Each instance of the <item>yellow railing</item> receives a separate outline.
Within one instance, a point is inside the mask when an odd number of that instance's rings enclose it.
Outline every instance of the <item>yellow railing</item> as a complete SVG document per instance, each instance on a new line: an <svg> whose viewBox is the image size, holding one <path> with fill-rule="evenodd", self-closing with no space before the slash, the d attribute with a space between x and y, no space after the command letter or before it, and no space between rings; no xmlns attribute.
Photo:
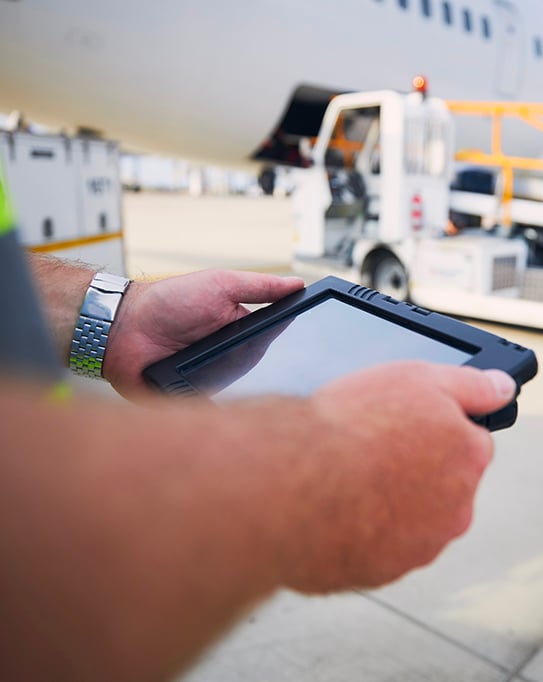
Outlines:
<svg viewBox="0 0 543 682"><path fill-rule="evenodd" d="M487 153L477 150L466 149L457 151L455 155L456 160L477 164L501 168L503 178L501 199L503 206L502 219L505 227L511 227L511 201L513 197L514 170L543 171L543 160L529 157L521 157L508 155L503 152L502 143L502 126L504 117L516 118L543 133L543 104L537 103L516 102L470 101L446 100L447 106L453 114L476 116L485 116L491 118L491 152Z"/></svg>

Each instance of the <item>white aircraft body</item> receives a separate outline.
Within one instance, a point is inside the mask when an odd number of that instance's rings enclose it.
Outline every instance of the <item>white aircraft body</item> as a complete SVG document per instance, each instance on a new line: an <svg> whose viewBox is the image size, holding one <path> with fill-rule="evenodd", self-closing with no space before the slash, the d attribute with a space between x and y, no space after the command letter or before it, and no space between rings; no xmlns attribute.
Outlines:
<svg viewBox="0 0 543 682"><path fill-rule="evenodd" d="M157 4L143 0L0 0L0 111L17 109L38 122L63 128L88 127L120 141L126 147L232 164L267 154L273 132L279 129L311 136L331 94L354 90L395 89L407 91L414 75L425 74L431 94L450 99L541 101L543 93L543 1L534 0L317 0L311 3L300 0L163 0ZM526 127L512 127L512 153L534 153L534 143ZM481 146L481 130L462 123L459 142L465 146Z"/></svg>

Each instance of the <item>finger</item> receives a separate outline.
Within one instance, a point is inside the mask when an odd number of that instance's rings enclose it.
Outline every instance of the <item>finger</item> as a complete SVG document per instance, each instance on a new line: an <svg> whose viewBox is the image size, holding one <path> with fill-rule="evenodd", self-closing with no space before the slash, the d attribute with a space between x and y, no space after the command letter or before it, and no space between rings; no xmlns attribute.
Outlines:
<svg viewBox="0 0 543 682"><path fill-rule="evenodd" d="M439 381L446 392L455 399L467 414L476 415L491 413L505 406L514 399L516 392L516 383L508 374L500 370L493 369L487 370L480 370L470 367L460 367L440 366L433 369L439 373Z"/></svg>
<svg viewBox="0 0 543 682"><path fill-rule="evenodd" d="M225 271L223 275L224 279L223 286L230 300L235 303L262 303L275 301L304 287L304 280L294 276L284 277L262 273L229 271Z"/></svg>

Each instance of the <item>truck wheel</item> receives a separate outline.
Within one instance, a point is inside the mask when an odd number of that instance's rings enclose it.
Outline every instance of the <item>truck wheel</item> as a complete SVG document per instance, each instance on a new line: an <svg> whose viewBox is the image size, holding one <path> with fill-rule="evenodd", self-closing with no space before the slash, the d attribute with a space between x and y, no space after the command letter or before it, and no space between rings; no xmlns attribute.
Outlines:
<svg viewBox="0 0 543 682"><path fill-rule="evenodd" d="M393 254L385 254L374 263L371 273L371 286L381 293L391 296L396 299L402 301L407 299L409 294L409 285L407 273L404 267L398 259Z"/></svg>

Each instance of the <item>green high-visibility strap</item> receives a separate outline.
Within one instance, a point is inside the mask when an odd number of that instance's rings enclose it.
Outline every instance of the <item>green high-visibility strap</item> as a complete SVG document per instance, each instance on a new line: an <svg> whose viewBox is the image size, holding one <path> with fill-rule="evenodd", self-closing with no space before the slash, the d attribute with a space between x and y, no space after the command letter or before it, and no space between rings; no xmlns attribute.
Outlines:
<svg viewBox="0 0 543 682"><path fill-rule="evenodd" d="M57 385L63 378L64 372L46 323L23 250L18 240L15 211L9 193L5 177L0 163L0 375L5 375L43 381Z"/></svg>
<svg viewBox="0 0 543 682"><path fill-rule="evenodd" d="M15 229L16 221L14 209L7 188L7 184L4 177L1 164L0 165L0 236Z"/></svg>

